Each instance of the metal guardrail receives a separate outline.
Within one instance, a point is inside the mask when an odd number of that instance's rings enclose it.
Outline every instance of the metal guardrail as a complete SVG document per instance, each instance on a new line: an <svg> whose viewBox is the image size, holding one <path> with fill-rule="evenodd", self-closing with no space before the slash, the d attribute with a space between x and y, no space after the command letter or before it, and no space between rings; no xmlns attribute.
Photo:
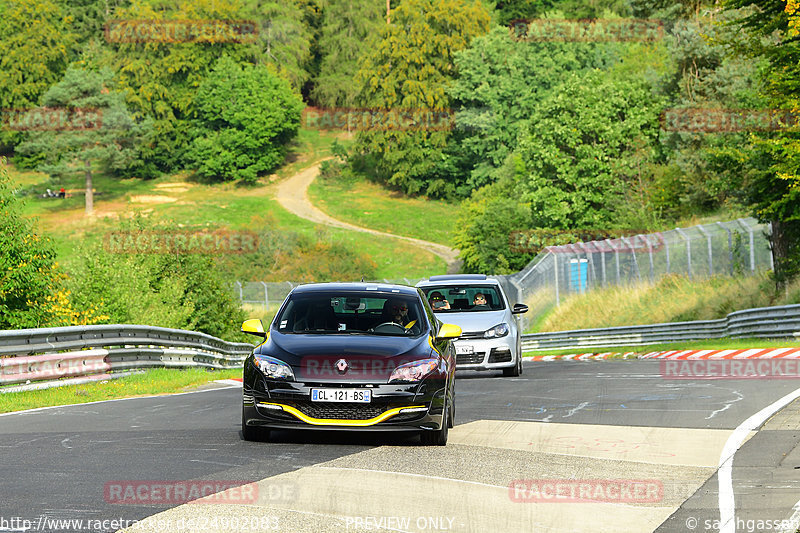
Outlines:
<svg viewBox="0 0 800 533"><path fill-rule="evenodd" d="M240 367L254 346L247 343L232 343L200 332L140 325L95 325L0 331L0 385L47 381L68 377L104 375L109 372L156 367L203 367L220 369Z"/></svg>
<svg viewBox="0 0 800 533"><path fill-rule="evenodd" d="M654 344L690 340L755 337L764 338L800 338L800 305L781 306L747 309L728 314L726 318L713 320L602 328L530 334L522 335L522 351L540 351L550 349L607 347Z"/></svg>

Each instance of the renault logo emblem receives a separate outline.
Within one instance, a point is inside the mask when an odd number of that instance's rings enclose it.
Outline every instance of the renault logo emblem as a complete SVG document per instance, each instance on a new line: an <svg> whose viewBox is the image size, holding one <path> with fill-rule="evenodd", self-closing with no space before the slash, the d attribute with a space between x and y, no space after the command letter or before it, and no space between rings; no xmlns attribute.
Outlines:
<svg viewBox="0 0 800 533"><path fill-rule="evenodd" d="M344 374L348 369L349 365L347 361L343 359L339 359L335 364L335 366L337 370L340 374Z"/></svg>

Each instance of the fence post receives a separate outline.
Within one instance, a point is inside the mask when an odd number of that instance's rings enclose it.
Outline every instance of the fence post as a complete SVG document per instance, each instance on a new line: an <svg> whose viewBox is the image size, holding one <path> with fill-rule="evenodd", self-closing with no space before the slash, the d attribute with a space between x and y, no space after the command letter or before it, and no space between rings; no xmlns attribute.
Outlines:
<svg viewBox="0 0 800 533"><path fill-rule="evenodd" d="M648 249L649 260L650 274L650 281L653 282L654 280L654 268L653 249L648 236L643 234L642 237L645 241L647 245Z"/></svg>
<svg viewBox="0 0 800 533"><path fill-rule="evenodd" d="M697 227L700 232L705 236L707 240L708 252L708 257L709 275L713 277L713 254L712 247L711 236L705 229L702 225L698 224Z"/></svg>
<svg viewBox="0 0 800 533"><path fill-rule="evenodd" d="M687 249L687 270L689 279L692 279L691 251L691 241L689 237L680 228L676 228L676 230L679 234L685 240Z"/></svg>
<svg viewBox="0 0 800 533"><path fill-rule="evenodd" d="M262 284L264 289L264 293L265 309L269 309L268 290L267 285L266 283L262 281L261 284Z"/></svg>
<svg viewBox="0 0 800 533"><path fill-rule="evenodd" d="M560 305L559 284L558 259L558 254L557 250L553 255L554 264L555 286L556 305L558 306Z"/></svg>
<svg viewBox="0 0 800 533"><path fill-rule="evenodd" d="M237 281L236 280L236 284L238 287L239 296L240 304L241 304L243 300L243 295L242 286L241 282Z"/></svg>
<svg viewBox="0 0 800 533"><path fill-rule="evenodd" d="M605 259L606 255L605 250L601 250L600 256L601 260L601 265L603 284L604 287L607 286L606 271L606 263Z"/></svg>
<svg viewBox="0 0 800 533"><path fill-rule="evenodd" d="M616 269L616 275L617 285L620 285L620 275L619 254L618 250L612 243L609 239L605 239L605 241L614 252L615 257Z"/></svg>
<svg viewBox="0 0 800 533"><path fill-rule="evenodd" d="M665 253L666 267L666 273L669 274L671 266L670 264L669 245L664 234L659 232L658 236L659 235L664 246Z"/></svg>
<svg viewBox="0 0 800 533"><path fill-rule="evenodd" d="M729 260L730 267L729 269L731 277L734 275L734 261L732 245L732 235L731 230L722 224L721 222L717 221L716 224L723 228L727 232L728 240L728 244Z"/></svg>
<svg viewBox="0 0 800 533"><path fill-rule="evenodd" d="M637 258L636 257L635 250L632 242L625 237L622 237L622 242L628 245L631 251L633 262L636 270L637 278L641 283L641 278L640 271Z"/></svg>
<svg viewBox="0 0 800 533"><path fill-rule="evenodd" d="M737 220L747 231L749 235L749 244L750 258L751 272L755 274L755 264L754 241L754 236L753 229L748 225L744 219L741 218Z"/></svg>

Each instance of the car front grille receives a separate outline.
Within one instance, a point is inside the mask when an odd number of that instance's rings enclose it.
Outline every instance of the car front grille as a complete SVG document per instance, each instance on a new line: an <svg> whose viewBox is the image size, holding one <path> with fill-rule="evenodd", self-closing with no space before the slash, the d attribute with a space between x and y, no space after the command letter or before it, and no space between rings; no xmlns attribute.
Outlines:
<svg viewBox="0 0 800 533"><path fill-rule="evenodd" d="M371 404L333 403L300 403L295 407L308 417L319 419L365 420L374 418L380 415L385 411L385 407Z"/></svg>
<svg viewBox="0 0 800 533"><path fill-rule="evenodd" d="M482 331L478 332L462 332L462 334L458 337L461 339L483 339L484 337L484 333L485 332Z"/></svg>
<svg viewBox="0 0 800 533"><path fill-rule="evenodd" d="M477 364L482 363L484 358L484 352L477 352L472 354L457 354L456 359L456 365Z"/></svg>

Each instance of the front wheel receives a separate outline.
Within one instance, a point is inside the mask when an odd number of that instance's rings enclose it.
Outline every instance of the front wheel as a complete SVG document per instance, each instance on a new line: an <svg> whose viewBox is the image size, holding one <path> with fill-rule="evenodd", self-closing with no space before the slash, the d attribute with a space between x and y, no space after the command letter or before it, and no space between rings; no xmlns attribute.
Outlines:
<svg viewBox="0 0 800 533"><path fill-rule="evenodd" d="M517 359L517 364L513 367L503 369L503 376L508 377L516 377L522 375L522 361L521 354L518 354Z"/></svg>
<svg viewBox="0 0 800 533"><path fill-rule="evenodd" d="M425 446L445 446L448 438L448 429L450 418L450 411L449 404L446 402L441 426L439 430L432 431L424 430L421 434L421 444Z"/></svg>
<svg viewBox="0 0 800 533"><path fill-rule="evenodd" d="M242 425L241 429L242 439L246 441L253 441L257 442L262 441L267 441L269 437L269 431L265 429L254 426L247 426L245 418L244 409L243 407L242 416Z"/></svg>

